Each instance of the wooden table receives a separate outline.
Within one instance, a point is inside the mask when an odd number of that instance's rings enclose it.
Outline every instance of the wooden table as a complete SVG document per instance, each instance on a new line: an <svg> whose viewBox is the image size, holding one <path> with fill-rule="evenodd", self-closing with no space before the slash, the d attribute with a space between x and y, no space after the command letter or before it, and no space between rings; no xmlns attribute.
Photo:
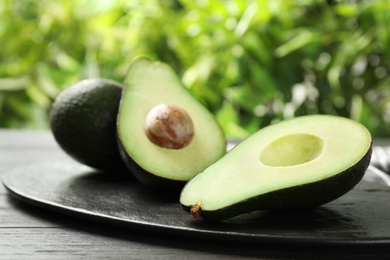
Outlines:
<svg viewBox="0 0 390 260"><path fill-rule="evenodd" d="M92 223L88 221L42 209L17 200L9 195L3 185L0 185L0 259L123 259L243 259L252 258L281 259L292 258L296 259L325 257L326 258L334 257L339 259L343 257L372 259L374 257L390 257L390 249L385 247L329 247L325 248L311 247L296 247L285 245L281 246L261 244L238 244L223 242L185 238L176 236L143 232L111 226L99 223ZM19 166L51 160L71 160L56 144L50 132L43 131L9 130L0 130L0 178L9 170Z"/></svg>

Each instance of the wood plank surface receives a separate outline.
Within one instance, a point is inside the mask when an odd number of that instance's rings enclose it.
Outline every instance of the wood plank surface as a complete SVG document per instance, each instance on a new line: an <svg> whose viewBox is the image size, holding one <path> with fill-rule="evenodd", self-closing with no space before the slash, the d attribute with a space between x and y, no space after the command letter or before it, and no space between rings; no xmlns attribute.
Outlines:
<svg viewBox="0 0 390 260"><path fill-rule="evenodd" d="M343 258L364 259L381 258L385 256L390 256L389 248L353 248L349 247L323 248L261 245L257 244L238 244L223 242L194 239L143 232L90 222L36 207L20 201L10 196L4 187L0 184L0 259L248 259L252 258L261 259L288 259ZM58 146L49 132L43 131L30 131L0 130L0 178L8 171L19 166L51 160L71 160Z"/></svg>

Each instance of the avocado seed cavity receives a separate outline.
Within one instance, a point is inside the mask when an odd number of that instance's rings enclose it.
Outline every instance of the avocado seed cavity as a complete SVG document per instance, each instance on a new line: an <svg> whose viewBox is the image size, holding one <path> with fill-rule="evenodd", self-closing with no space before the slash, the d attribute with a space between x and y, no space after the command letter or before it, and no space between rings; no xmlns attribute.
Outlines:
<svg viewBox="0 0 390 260"><path fill-rule="evenodd" d="M149 140L153 143L161 147L172 149L181 149L189 145L192 140L194 133L194 126L191 118L185 110L175 105L169 104L161 104L152 108L147 115L144 124L144 130Z"/></svg>
<svg viewBox="0 0 390 260"><path fill-rule="evenodd" d="M323 151L324 147L324 141L320 137L308 134L302 134L298 133L284 136L274 141L267 146L262 152L260 156L260 161L266 165L275 167L286 166L293 166L309 162L315 159L320 156Z"/></svg>

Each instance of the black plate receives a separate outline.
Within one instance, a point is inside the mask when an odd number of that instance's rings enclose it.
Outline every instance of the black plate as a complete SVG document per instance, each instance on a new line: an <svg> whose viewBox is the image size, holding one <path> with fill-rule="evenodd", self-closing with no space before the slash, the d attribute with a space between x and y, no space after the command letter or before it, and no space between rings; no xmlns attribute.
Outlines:
<svg viewBox="0 0 390 260"><path fill-rule="evenodd" d="M325 245L390 245L390 188L382 185L374 184L363 181L350 192L339 199L318 208L309 210L278 212L268 211L258 212L239 217L220 223L211 223L192 219L189 214L182 210L177 197L165 197L160 194L149 190L137 182L118 178L109 178L107 174L97 172L87 167L74 163L65 163L55 162L25 166L8 172L3 178L3 182L10 194L26 202L52 210L88 219L126 227L182 236L210 239L280 244Z"/></svg>

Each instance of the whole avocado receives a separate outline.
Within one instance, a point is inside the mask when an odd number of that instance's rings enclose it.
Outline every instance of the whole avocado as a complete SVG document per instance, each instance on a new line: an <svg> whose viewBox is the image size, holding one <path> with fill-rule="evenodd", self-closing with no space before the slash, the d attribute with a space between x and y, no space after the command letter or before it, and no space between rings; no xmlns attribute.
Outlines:
<svg viewBox="0 0 390 260"><path fill-rule="evenodd" d="M86 79L79 82L66 88L57 96L52 105L50 112L50 126L55 139L64 151L77 161L81 163L97 169L111 172L122 172L126 169L118 151L116 135L116 121L122 90L122 85L114 81L106 79L95 78L93 79Z"/></svg>

